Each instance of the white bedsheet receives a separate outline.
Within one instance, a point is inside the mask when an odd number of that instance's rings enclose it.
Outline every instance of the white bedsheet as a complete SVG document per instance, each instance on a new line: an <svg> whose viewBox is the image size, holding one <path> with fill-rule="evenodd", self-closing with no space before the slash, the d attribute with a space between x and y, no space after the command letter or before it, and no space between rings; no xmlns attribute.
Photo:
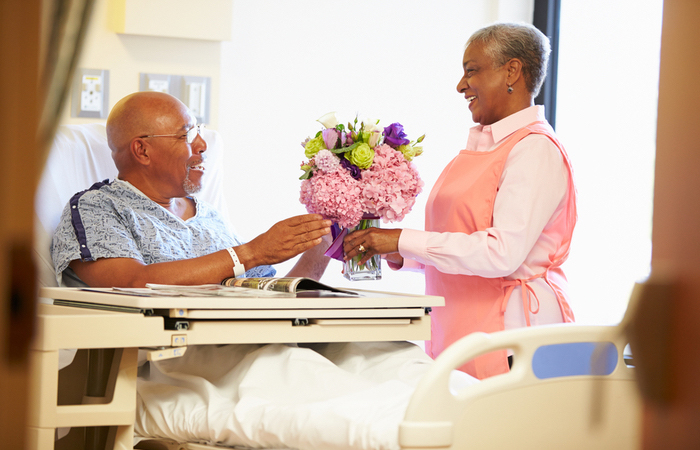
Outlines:
<svg viewBox="0 0 700 450"><path fill-rule="evenodd" d="M407 342L312 344L305 346L273 344L261 345L190 346L183 357L150 363L150 376L139 378L137 418L135 428L137 435L173 439L177 441L260 448L283 447L302 449L398 449L398 427L415 386L433 362L418 346ZM453 390L479 381L460 372L454 372L451 382Z"/></svg>

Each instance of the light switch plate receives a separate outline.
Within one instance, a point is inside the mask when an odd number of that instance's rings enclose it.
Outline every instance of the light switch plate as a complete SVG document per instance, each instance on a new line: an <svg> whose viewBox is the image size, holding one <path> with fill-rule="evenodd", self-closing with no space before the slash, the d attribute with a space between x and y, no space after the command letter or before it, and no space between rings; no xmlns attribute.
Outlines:
<svg viewBox="0 0 700 450"><path fill-rule="evenodd" d="M72 100L71 117L106 118L109 110L108 106L109 101L108 97L109 89L109 70L77 68L74 76L72 94Z"/></svg>
<svg viewBox="0 0 700 450"><path fill-rule="evenodd" d="M207 77L200 77L184 76L182 87L183 91L182 100L197 118L198 122L203 123L207 123L209 119L208 115L209 105L209 89L210 79Z"/></svg>

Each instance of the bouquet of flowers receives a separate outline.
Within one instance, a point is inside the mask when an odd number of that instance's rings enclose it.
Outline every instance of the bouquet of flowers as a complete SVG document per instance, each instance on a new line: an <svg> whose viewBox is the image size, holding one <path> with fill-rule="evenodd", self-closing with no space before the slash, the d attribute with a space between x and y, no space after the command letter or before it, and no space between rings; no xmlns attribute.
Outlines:
<svg viewBox="0 0 700 450"><path fill-rule="evenodd" d="M302 143L307 159L300 167L303 171L300 200L309 213L318 213L334 222L334 244L327 254L342 261L342 238L352 227L367 228L369 220L381 219L385 223L401 221L412 208L416 197L422 190L423 184L412 162L413 158L421 154L424 135L413 141L408 140L401 124L395 123L383 128L378 127L379 121L363 121L358 124L357 118L346 126L338 122L334 113L330 113L317 120L325 127L312 138L308 138Z"/></svg>

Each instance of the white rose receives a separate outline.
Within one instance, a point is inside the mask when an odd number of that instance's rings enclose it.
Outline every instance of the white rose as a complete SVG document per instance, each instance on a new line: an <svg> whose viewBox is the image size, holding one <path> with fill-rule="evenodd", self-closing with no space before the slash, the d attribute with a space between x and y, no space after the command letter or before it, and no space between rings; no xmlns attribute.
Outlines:
<svg viewBox="0 0 700 450"><path fill-rule="evenodd" d="M330 112L316 120L320 123L327 129L334 128L338 125L338 121L336 117L335 116L335 112Z"/></svg>

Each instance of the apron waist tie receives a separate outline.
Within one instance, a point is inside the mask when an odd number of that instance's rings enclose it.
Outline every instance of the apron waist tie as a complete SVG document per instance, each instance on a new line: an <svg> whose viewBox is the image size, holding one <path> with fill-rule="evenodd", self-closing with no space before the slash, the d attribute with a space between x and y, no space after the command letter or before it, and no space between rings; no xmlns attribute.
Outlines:
<svg viewBox="0 0 700 450"><path fill-rule="evenodd" d="M531 326L529 315L529 313L536 314L539 312L539 306L540 308L539 300L535 292L528 283L531 279L517 279L515 280L504 280L502 286L506 289L501 307L501 313L505 313L508 301L512 292L518 284L521 288L521 294L525 316L527 326ZM535 308L533 311L533 296Z"/></svg>

